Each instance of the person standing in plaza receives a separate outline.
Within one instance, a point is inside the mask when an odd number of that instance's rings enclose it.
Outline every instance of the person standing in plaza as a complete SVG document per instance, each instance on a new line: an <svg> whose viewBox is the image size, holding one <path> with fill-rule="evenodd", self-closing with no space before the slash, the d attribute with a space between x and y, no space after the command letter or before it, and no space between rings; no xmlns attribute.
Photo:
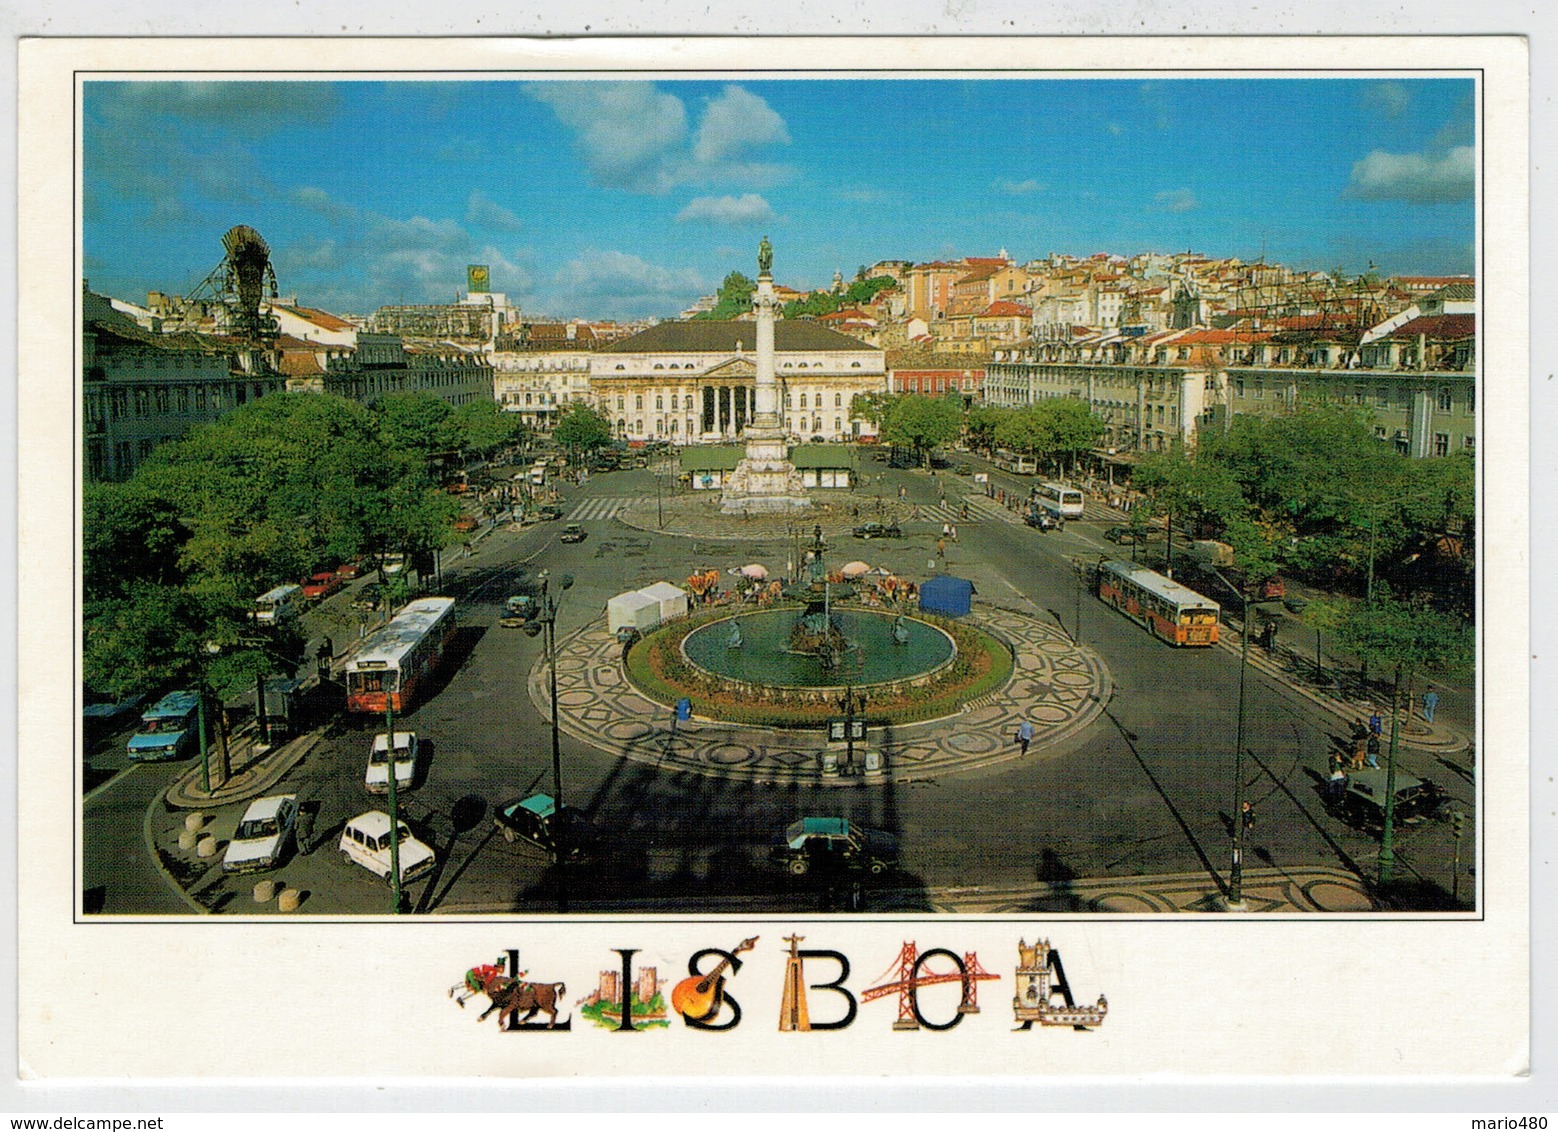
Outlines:
<svg viewBox="0 0 1558 1132"><path fill-rule="evenodd" d="M950 521L944 521L943 526L942 535L943 539L950 537L951 532Z"/></svg>
<svg viewBox="0 0 1558 1132"><path fill-rule="evenodd" d="M936 550L938 558L945 563L946 541L943 537L936 542Z"/></svg>
<svg viewBox="0 0 1558 1132"><path fill-rule="evenodd" d="M1025 718L1019 725L1016 736L1022 755L1027 753L1034 734L1033 725Z"/></svg>
<svg viewBox="0 0 1558 1132"><path fill-rule="evenodd" d="M1439 698L1436 692L1430 689L1423 695L1423 712L1425 720L1431 724L1433 723Z"/></svg>
<svg viewBox="0 0 1558 1132"><path fill-rule="evenodd" d="M1377 707L1372 709L1371 714L1368 719L1368 729L1371 734L1379 738L1383 733L1383 722Z"/></svg>
<svg viewBox="0 0 1558 1132"><path fill-rule="evenodd" d="M950 536L953 543L959 542L956 525L950 527Z"/></svg>

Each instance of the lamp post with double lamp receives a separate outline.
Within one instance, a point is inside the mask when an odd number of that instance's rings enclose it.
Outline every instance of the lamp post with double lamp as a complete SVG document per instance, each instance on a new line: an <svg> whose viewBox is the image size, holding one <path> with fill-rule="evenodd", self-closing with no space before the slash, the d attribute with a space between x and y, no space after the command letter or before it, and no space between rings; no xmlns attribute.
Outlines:
<svg viewBox="0 0 1558 1132"><path fill-rule="evenodd" d="M567 823L563 813L556 659L555 650L555 620L561 601L549 593L550 571L544 569L537 574L542 590L538 617L525 625L524 632L533 638L545 631L545 648L549 669L551 742L553 773L553 800L555 828L552 835L554 864L557 881L557 907L559 913L567 913L567 889L565 877L567 854ZM573 575L565 574L559 578L559 589L565 591L573 586Z"/></svg>

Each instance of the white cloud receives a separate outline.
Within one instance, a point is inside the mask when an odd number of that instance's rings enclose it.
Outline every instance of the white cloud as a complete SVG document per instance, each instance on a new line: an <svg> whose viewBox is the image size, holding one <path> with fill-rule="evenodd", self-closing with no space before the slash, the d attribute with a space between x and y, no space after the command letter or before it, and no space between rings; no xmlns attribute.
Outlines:
<svg viewBox="0 0 1558 1132"><path fill-rule="evenodd" d="M775 214L766 200L758 194L748 193L741 196L698 197L689 202L675 217L679 223L698 223L731 226L747 226L774 221Z"/></svg>
<svg viewBox="0 0 1558 1132"><path fill-rule="evenodd" d="M790 139L785 122L763 99L737 86L727 86L718 97L708 102L693 143L693 156L696 163L707 164L719 162L743 153L748 149L775 144L789 144Z"/></svg>
<svg viewBox="0 0 1558 1132"><path fill-rule="evenodd" d="M552 82L533 85L530 89L534 96L550 105L560 121L575 132L578 148L595 180L602 185L646 193L663 194L676 185L678 156L685 153L688 131L685 106L678 97L659 91L649 82Z"/></svg>
<svg viewBox="0 0 1558 1132"><path fill-rule="evenodd" d="M1411 100L1409 91L1399 83L1391 82L1383 82L1372 85L1365 89L1362 95L1362 102L1368 108L1377 110L1389 119L1397 118L1408 109Z"/></svg>
<svg viewBox="0 0 1558 1132"><path fill-rule="evenodd" d="M293 204L334 222L345 222L358 218L359 212L354 206L337 200L324 190L313 186L303 186L291 191L288 195L288 200Z"/></svg>
<svg viewBox="0 0 1558 1132"><path fill-rule="evenodd" d="M556 294L553 304L565 309L584 310L615 318L639 317L649 314L672 314L712 288L695 269L660 267L635 256L617 251L591 251L572 260L559 269L553 281Z"/></svg>
<svg viewBox="0 0 1558 1132"><path fill-rule="evenodd" d="M1458 146L1441 155L1423 154L1392 154L1377 150L1355 163L1344 195L1363 200L1397 200L1415 203L1438 203L1469 199L1474 193L1476 168L1474 147Z"/></svg>
<svg viewBox="0 0 1558 1132"><path fill-rule="evenodd" d="M681 99L646 82L541 82L528 88L534 97L550 105L561 123L573 131L577 148L596 184L632 192L662 195L681 185L720 183L763 189L790 176L788 167L749 158L749 150L790 142L784 120L761 98L732 85L707 103L695 134L689 129L687 109Z"/></svg>
<svg viewBox="0 0 1558 1132"><path fill-rule="evenodd" d="M519 230L522 226L522 222L516 213L494 201L478 188L472 192L467 202L466 222L473 225L511 232Z"/></svg>
<svg viewBox="0 0 1558 1132"><path fill-rule="evenodd" d="M1007 195L1016 196L1027 195L1042 191L1048 186L1030 178L1020 181L1016 181L1009 179L999 179L992 183L992 187L995 191Z"/></svg>
<svg viewBox="0 0 1558 1132"><path fill-rule="evenodd" d="M1181 213L1193 210L1199 207L1199 203L1193 192L1187 188L1162 191L1155 194L1154 199L1158 207L1163 210L1174 213Z"/></svg>

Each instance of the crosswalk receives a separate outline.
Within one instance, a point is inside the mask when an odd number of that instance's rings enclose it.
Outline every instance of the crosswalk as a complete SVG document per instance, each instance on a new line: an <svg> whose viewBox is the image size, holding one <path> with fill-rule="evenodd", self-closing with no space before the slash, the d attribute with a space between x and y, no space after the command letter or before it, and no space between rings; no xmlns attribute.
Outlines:
<svg viewBox="0 0 1558 1132"><path fill-rule="evenodd" d="M608 520L614 518L620 512L632 504L645 502L646 496L599 496L581 500L566 517L568 521Z"/></svg>

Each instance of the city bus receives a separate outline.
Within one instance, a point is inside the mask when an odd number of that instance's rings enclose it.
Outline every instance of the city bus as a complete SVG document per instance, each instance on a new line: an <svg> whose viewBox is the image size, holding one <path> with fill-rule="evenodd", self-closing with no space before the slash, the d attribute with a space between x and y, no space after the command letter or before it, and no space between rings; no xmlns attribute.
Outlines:
<svg viewBox="0 0 1558 1132"><path fill-rule="evenodd" d="M1005 471L1021 475L1030 475L1037 474L1037 461L1035 457L1016 453L1003 449L996 449L991 461L999 468Z"/></svg>
<svg viewBox="0 0 1558 1132"><path fill-rule="evenodd" d="M1030 508L1036 508L1058 519L1078 519L1084 516L1085 496L1080 490L1058 483L1046 482L1032 488L1029 499Z"/></svg>
<svg viewBox="0 0 1558 1132"><path fill-rule="evenodd" d="M1162 575L1130 562L1107 559L1098 566L1098 596L1163 640L1177 646L1208 646L1217 642L1220 608L1217 603Z"/></svg>
<svg viewBox="0 0 1558 1132"><path fill-rule="evenodd" d="M434 597L414 600L389 622L369 635L345 666L348 711L384 713L387 703L397 712L407 712L438 665L455 629L454 598Z"/></svg>

